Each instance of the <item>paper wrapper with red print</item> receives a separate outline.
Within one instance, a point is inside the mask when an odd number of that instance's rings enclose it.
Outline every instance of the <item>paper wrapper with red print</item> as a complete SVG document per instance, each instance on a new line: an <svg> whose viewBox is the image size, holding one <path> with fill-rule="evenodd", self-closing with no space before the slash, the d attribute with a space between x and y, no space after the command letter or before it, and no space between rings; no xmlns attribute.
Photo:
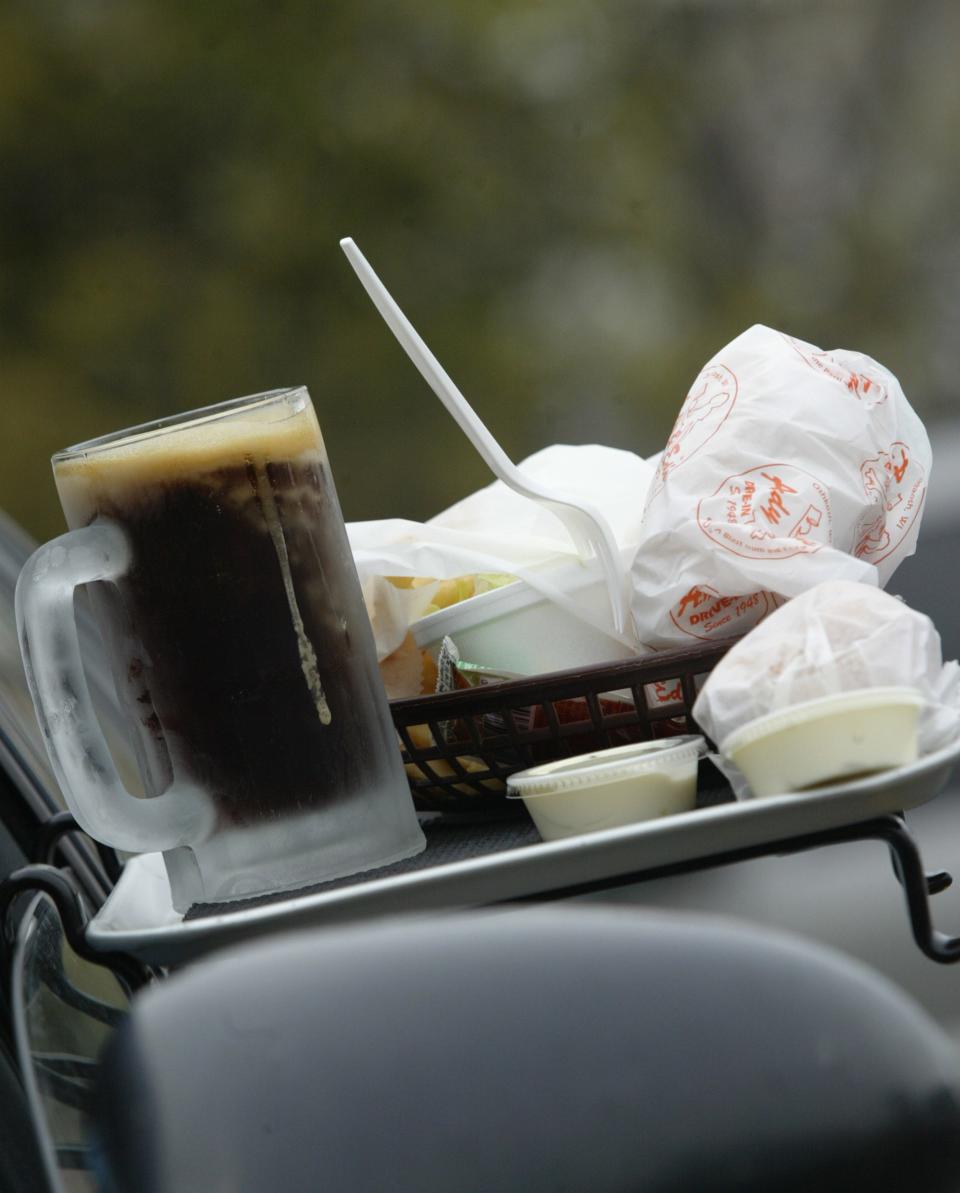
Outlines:
<svg viewBox="0 0 960 1193"><path fill-rule="evenodd" d="M659 648L713 641L746 633L783 602L825 580L846 579L884 587L900 561L914 551L932 462L926 429L909 404L895 376L871 358L848 350L825 351L778 331L757 324L721 350L700 372L681 409L649 491L641 538L631 571L633 615L640 641Z"/></svg>
<svg viewBox="0 0 960 1193"><path fill-rule="evenodd" d="M813 700L862 689L906 686L915 689L924 700L918 724L919 753L926 754L955 741L960 730L960 670L956 661L943 662L939 635L930 619L889 594L842 580L823 583L792 601L735 646L720 660L705 682L692 711L698 724L718 744L760 717Z"/></svg>

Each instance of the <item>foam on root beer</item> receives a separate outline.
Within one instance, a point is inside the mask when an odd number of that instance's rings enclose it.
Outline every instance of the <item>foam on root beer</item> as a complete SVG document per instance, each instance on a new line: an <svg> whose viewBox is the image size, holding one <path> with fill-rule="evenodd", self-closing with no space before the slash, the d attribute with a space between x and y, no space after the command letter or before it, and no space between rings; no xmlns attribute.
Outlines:
<svg viewBox="0 0 960 1193"><path fill-rule="evenodd" d="M251 406L241 413L224 410L186 425L171 419L170 425L105 440L91 450L54 461L55 481L71 528L88 524L105 504L121 506L179 482L207 483L221 490L224 470L262 470L270 462L297 461L302 457L316 457L323 465L327 464L325 447L313 407L308 402L294 414L278 422L275 408L266 402L260 406Z"/></svg>

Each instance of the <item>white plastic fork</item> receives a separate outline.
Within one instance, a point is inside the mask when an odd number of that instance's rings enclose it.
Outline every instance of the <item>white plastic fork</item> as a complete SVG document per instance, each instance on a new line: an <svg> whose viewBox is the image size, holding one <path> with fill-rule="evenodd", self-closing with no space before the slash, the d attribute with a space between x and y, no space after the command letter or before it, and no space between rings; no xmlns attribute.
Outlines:
<svg viewBox="0 0 960 1193"><path fill-rule="evenodd" d="M563 494L524 474L510 459L406 317L351 238L343 238L339 244L378 311L414 364L496 477L517 493L537 502L555 514L565 525L581 558L587 560L595 557L600 563L606 584L614 630L621 635L630 634L626 617L625 579L615 538L608 522L601 512L583 499Z"/></svg>

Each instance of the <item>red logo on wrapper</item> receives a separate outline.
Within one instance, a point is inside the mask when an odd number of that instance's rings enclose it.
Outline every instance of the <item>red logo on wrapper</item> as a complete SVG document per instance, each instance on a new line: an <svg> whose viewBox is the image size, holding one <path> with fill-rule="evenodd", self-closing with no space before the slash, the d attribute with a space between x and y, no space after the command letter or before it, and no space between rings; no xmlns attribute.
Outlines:
<svg viewBox="0 0 960 1193"><path fill-rule="evenodd" d="M705 367L697 377L680 411L661 458L652 492L661 490L669 474L697 453L717 431L729 415L735 403L738 391L737 377L726 366L715 363Z"/></svg>
<svg viewBox="0 0 960 1193"><path fill-rule="evenodd" d="M888 400L889 393L885 380L880 376L863 371L853 371L829 352L811 349L811 346L784 334L780 333L811 369L840 383L855 397L859 399L868 409Z"/></svg>
<svg viewBox="0 0 960 1193"><path fill-rule="evenodd" d="M744 558L777 560L813 553L831 542L832 519L826 487L813 476L790 464L772 463L759 466L726 479L712 495L701 500L697 508L697 522L702 532L715 544Z"/></svg>
<svg viewBox="0 0 960 1193"><path fill-rule="evenodd" d="M746 632L751 629L779 605L778 598L772 593L761 591L739 596L722 596L718 590L706 584L693 586L670 612L671 622L682 632L700 640L708 641Z"/></svg>
<svg viewBox="0 0 960 1193"><path fill-rule="evenodd" d="M888 451L882 451L861 465L861 475L866 495L873 503L873 510L861 523L856 535L855 556L871 563L879 563L899 547L915 522L922 508L926 490L925 470L913 457L908 446L901 442L894 442Z"/></svg>
<svg viewBox="0 0 960 1193"><path fill-rule="evenodd" d="M684 709L684 695L682 682L678 677L645 684L643 690L645 700L648 710L655 715L651 725L654 737L669 737L685 734L691 732Z"/></svg>
<svg viewBox="0 0 960 1193"><path fill-rule="evenodd" d="M655 706L671 706L679 703L683 700L682 685L679 679L664 681L658 681L644 686L648 697Z"/></svg>

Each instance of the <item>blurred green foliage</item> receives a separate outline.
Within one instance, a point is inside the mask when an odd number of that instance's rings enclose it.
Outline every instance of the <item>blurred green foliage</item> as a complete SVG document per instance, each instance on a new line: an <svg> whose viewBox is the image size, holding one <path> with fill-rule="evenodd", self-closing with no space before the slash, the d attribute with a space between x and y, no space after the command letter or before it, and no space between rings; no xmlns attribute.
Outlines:
<svg viewBox="0 0 960 1193"><path fill-rule="evenodd" d="M0 504L41 538L63 529L47 465L53 449L149 418L280 385L307 382L318 407L346 517L427 516L489 479L483 467L382 326L338 249L339 237L352 234L430 344L515 459L551 442L605 442L650 454L660 446L691 380L708 357L752 322L762 321L827 347L861 348L894 369L923 416L949 415L957 371L960 304L960 70L960 7L947 0L916 4L887 1L534 0L6 0L0 7Z"/></svg>

